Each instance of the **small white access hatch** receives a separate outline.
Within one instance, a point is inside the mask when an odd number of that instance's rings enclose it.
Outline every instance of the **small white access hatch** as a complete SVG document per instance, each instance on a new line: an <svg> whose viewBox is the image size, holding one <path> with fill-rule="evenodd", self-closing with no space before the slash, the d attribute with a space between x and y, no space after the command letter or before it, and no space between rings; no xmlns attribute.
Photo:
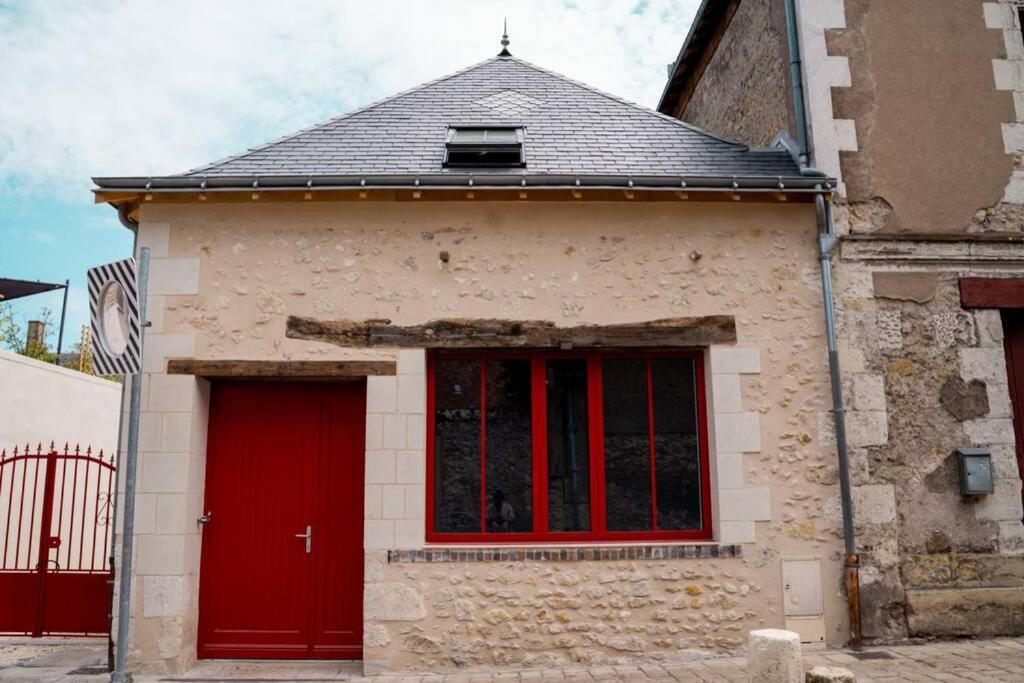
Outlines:
<svg viewBox="0 0 1024 683"><path fill-rule="evenodd" d="M820 557L811 558L783 558L782 566L784 613L786 618L786 628L799 634L802 642L823 642L825 637L824 614L821 574Z"/></svg>

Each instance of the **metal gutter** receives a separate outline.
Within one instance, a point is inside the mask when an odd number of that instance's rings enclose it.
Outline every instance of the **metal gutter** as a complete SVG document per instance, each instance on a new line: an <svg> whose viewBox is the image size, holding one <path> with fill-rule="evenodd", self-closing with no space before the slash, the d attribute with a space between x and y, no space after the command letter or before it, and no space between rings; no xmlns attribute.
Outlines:
<svg viewBox="0 0 1024 683"><path fill-rule="evenodd" d="M818 248L822 282L828 357L836 441L845 552L844 562L851 644L858 649L863 645L859 589L859 558L856 545L854 515L841 373L839 362L831 266L831 256L839 243L834 224L831 195L819 194L815 198L819 227ZM795 0L784 0L790 61L793 100L797 131L798 162L802 172L806 171L810 174L822 174L819 170L810 167L811 152L808 143L808 127L804 94L802 62L799 49L798 26Z"/></svg>
<svg viewBox="0 0 1024 683"><path fill-rule="evenodd" d="M790 58L790 72L797 138L798 154L798 163L802 169L808 167L810 156L808 142L808 127L806 117L806 107L804 95L802 72L802 62L799 43L795 4L794 0L785 0L785 10L788 46Z"/></svg>
<svg viewBox="0 0 1024 683"><path fill-rule="evenodd" d="M149 177L96 177L94 192L104 191L150 193L177 192L364 190L375 189L444 190L460 189L493 190L545 189L636 190L764 191L769 192L829 192L834 186L834 181L817 172L811 174L758 176L653 176L609 175L595 176L552 175L543 176L495 175L486 173L478 175L413 175L391 176L358 175L342 176L235 176L213 177L191 176Z"/></svg>

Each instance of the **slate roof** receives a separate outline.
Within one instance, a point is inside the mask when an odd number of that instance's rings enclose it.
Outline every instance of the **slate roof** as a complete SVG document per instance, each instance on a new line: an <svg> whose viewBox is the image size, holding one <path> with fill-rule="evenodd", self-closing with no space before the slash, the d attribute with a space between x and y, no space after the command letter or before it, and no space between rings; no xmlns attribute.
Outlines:
<svg viewBox="0 0 1024 683"><path fill-rule="evenodd" d="M93 178L100 189L134 189L248 187L254 182L263 187L305 186L464 185L471 176L478 185L630 185L665 185L776 186L780 178L789 180L785 185L809 187L823 178L801 176L797 165L785 148L757 149L723 139L681 121L631 103L516 58L500 56L269 143L182 174L157 178ZM442 166L447 128L460 125L523 126L526 167L511 169L446 168Z"/></svg>

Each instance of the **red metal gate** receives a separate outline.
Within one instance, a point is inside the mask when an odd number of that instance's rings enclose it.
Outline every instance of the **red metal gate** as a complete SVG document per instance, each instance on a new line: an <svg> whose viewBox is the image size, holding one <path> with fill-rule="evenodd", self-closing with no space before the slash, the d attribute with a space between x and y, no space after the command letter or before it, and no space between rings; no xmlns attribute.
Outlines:
<svg viewBox="0 0 1024 683"><path fill-rule="evenodd" d="M112 503L115 474L113 457L105 459L102 451L94 456L89 448L84 453L77 447L59 452L52 445L47 451L38 445L33 453L27 444L23 451L0 452L0 604L0 634L41 635L107 635L109 631L110 583L111 572L107 558L113 516Z"/></svg>

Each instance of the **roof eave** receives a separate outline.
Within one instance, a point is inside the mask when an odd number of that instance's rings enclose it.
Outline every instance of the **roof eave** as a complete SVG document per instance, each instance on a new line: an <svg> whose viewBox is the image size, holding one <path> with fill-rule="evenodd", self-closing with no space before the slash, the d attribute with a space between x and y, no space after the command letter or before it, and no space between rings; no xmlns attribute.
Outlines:
<svg viewBox="0 0 1024 683"><path fill-rule="evenodd" d="M693 62L688 53L695 51L695 58L698 59L711 37L709 30L714 29L727 13L728 0L702 0L686 37L672 66L672 71L669 75L655 110L671 116L676 106L675 101L669 101L670 95L674 89L681 86L684 79L693 66Z"/></svg>
<svg viewBox="0 0 1024 683"><path fill-rule="evenodd" d="M606 175L540 174L498 174L483 169L480 174L444 174L281 176L234 176L96 177L92 179L96 186L94 192L127 192L150 193L250 191L296 191L386 189L514 189L529 188L560 189L613 189L742 191L801 192L830 192L836 181L823 175L740 176L611 174Z"/></svg>

